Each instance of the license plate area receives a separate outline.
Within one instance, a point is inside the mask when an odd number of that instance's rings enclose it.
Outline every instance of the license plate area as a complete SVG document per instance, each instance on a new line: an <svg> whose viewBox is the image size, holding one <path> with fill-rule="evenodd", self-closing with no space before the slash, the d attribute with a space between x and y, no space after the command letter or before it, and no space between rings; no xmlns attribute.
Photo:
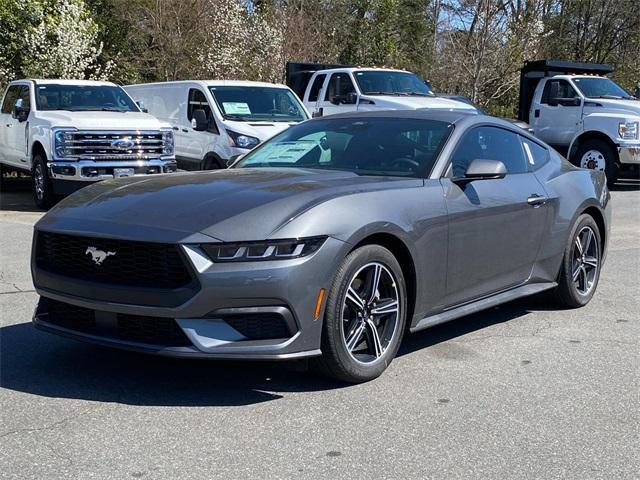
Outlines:
<svg viewBox="0 0 640 480"><path fill-rule="evenodd" d="M135 171L134 168L114 168L113 173L114 178L120 178L134 176Z"/></svg>

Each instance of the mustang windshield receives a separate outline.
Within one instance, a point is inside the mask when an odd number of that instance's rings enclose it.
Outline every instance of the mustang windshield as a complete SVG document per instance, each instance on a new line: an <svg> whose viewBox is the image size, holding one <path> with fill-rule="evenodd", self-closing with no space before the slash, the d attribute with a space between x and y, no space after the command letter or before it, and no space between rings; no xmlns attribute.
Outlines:
<svg viewBox="0 0 640 480"><path fill-rule="evenodd" d="M233 168L288 167L341 170L349 171L362 175L425 177L429 174L453 127L450 123L426 119L370 117L354 118L316 120L303 123L292 127L268 141L242 158Z"/></svg>
<svg viewBox="0 0 640 480"><path fill-rule="evenodd" d="M594 98L628 99L633 99L633 97L615 82L608 78L598 77L593 77L591 78L575 78L573 81L585 97Z"/></svg>
<svg viewBox="0 0 640 480"><path fill-rule="evenodd" d="M121 87L110 85L87 85L49 84L37 85L36 98L37 109L49 111L58 110L83 111L107 111L130 112L139 112L138 107Z"/></svg>
<svg viewBox="0 0 640 480"><path fill-rule="evenodd" d="M210 86L210 90L220 110L225 118L230 120L241 121L299 122L307 119L307 115L300 103L291 91L285 88L246 86Z"/></svg>
<svg viewBox="0 0 640 480"><path fill-rule="evenodd" d="M412 73L406 72L382 71L358 71L353 74L362 93L368 95L393 95L416 96L434 96L434 94L428 85Z"/></svg>

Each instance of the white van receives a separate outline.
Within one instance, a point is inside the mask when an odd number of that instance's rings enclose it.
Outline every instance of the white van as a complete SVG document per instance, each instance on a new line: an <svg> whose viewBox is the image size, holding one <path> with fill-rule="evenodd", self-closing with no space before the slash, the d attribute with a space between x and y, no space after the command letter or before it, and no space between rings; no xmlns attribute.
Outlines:
<svg viewBox="0 0 640 480"><path fill-rule="evenodd" d="M290 88L284 85L245 81L179 81L143 84L124 86L125 90L151 114L172 126L175 139L175 154L179 169L200 170L224 168L229 160L248 151L291 125L307 119L311 116Z"/></svg>

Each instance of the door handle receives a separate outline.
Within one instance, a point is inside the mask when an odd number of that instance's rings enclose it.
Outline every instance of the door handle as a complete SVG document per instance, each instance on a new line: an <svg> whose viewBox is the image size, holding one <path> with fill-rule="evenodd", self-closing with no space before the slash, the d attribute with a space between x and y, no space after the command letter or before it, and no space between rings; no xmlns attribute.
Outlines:
<svg viewBox="0 0 640 480"><path fill-rule="evenodd" d="M539 195L540 194L533 194L526 200L529 205L534 207L538 207L544 204L548 201L548 197Z"/></svg>
<svg viewBox="0 0 640 480"><path fill-rule="evenodd" d="M175 126L173 126L172 129L176 131L180 130L179 129L179 127Z"/></svg>
<svg viewBox="0 0 640 480"><path fill-rule="evenodd" d="M190 131L188 129L182 128L182 132L188 133Z"/></svg>
<svg viewBox="0 0 640 480"><path fill-rule="evenodd" d="M536 109L534 112L534 117L537 118L540 116L540 109Z"/></svg>

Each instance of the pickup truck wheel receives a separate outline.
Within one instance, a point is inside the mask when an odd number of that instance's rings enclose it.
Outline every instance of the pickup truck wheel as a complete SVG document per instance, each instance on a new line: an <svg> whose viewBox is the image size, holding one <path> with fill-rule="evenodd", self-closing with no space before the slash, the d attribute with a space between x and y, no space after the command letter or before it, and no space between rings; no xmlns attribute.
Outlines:
<svg viewBox="0 0 640 480"><path fill-rule="evenodd" d="M45 158L40 154L35 154L32 172L32 186L35 203L37 207L45 210L48 209L56 203L56 197L54 194L51 180L49 176Z"/></svg>
<svg viewBox="0 0 640 480"><path fill-rule="evenodd" d="M588 140L581 144L576 153L577 165L582 168L604 171L607 178L607 184L610 188L617 180L620 168L618 161L617 155L613 148L605 142L598 140Z"/></svg>

